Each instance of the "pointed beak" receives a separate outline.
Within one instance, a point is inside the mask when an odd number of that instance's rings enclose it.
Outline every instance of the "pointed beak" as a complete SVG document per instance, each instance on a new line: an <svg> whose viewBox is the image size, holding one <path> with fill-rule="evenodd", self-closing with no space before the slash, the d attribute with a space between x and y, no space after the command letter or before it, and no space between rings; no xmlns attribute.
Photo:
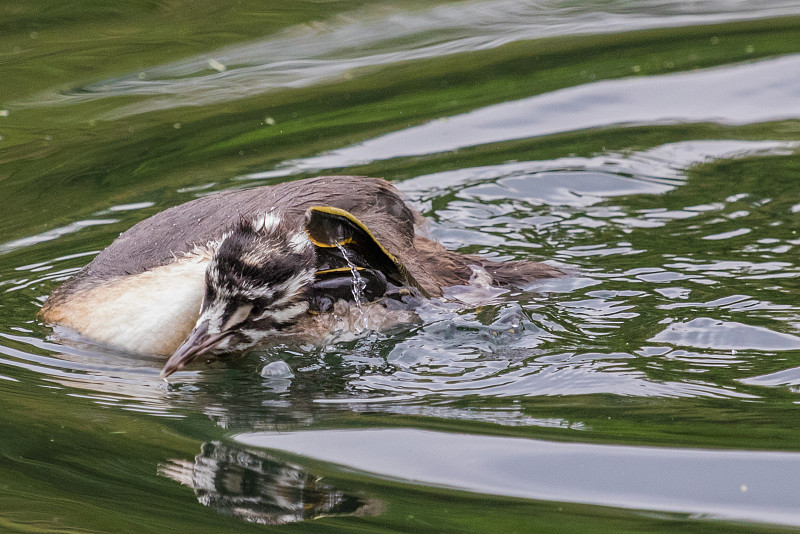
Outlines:
<svg viewBox="0 0 800 534"><path fill-rule="evenodd" d="M159 377L165 380L173 373L179 370L202 354L207 352L212 349L224 339L232 333L229 331L208 334L208 321L203 321L197 325L184 342L169 359L163 368Z"/></svg>

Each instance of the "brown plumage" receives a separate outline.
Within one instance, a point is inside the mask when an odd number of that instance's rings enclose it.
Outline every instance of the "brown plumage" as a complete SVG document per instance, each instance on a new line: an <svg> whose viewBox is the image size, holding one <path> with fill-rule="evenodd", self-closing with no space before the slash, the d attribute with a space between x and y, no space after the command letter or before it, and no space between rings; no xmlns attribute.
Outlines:
<svg viewBox="0 0 800 534"><path fill-rule="evenodd" d="M56 290L45 303L39 315L47 322L66 325L84 336L132 350L131 343L115 343L117 334L98 334L102 328L94 324L118 310L97 302L107 294L113 294L118 308L122 305L119 296L135 290L126 280L141 280L143 285L152 283L158 273L165 272L183 258L195 258L198 268L186 263L185 268L192 271L202 270L227 232L244 219L254 219L268 212L280 214L280 232L303 232L307 209L316 206L328 206L347 211L363 223L388 252L396 257L430 296L441 296L443 287L468 283L475 272L471 266L480 266L491 276L493 284L500 286L525 283L536 279L558 276L563 273L555 267L531 261L496 262L447 250L440 244L416 233L415 229L423 222L422 216L407 205L393 186L382 179L346 176L328 176L254 188L215 193L166 210L137 224L125 232L79 273ZM174 322L170 329L170 340L144 350L171 353L178 338L185 339L200 310ZM188 310L197 298L184 303ZM136 316L125 318L135 322Z"/></svg>

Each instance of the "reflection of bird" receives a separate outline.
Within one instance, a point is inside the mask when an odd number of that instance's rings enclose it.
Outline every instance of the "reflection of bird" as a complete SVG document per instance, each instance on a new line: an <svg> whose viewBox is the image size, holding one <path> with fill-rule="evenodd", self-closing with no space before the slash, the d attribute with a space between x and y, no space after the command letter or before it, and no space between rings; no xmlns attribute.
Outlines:
<svg viewBox="0 0 800 534"><path fill-rule="evenodd" d="M165 377L206 351L240 350L274 335L320 335L321 318L344 302L384 303L381 309L398 308L390 303L418 296L440 296L443 287L468 283L477 276L500 286L560 275L561 271L545 264L523 261L501 263L448 251L439 244L415 233L415 226L423 222L422 216L407 206L393 187L384 180L345 176L316 178L245 190L235 190L209 195L161 212L126 231L77 275L65 283L48 298L40 313L45 321L72 329L84 337L128 351L172 355L162 373Z"/></svg>
<svg viewBox="0 0 800 534"><path fill-rule="evenodd" d="M204 443L201 452L191 461L174 459L158 466L158 473L193 489L200 503L222 513L229 514L249 522L264 524L283 524L308 520L324 516L375 515L382 509L382 503L375 500L363 500L336 489L323 479L307 472L300 466L279 461L263 453L241 449L217 442Z"/></svg>

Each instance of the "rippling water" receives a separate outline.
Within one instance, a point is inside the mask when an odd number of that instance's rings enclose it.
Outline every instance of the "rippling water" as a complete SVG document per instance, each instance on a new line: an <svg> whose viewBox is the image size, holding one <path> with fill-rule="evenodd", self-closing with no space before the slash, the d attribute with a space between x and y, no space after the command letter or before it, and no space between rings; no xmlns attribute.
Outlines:
<svg viewBox="0 0 800 534"><path fill-rule="evenodd" d="M191 529L212 532L296 528L318 531L568 531L766 530L799 527L797 397L800 387L800 234L800 10L795 2L643 2L456 2L425 6L403 3L192 4L133 2L125 6L57 7L45 1L5 9L0 35L0 208L0 388L4 425L0 530L142 532ZM171 386L159 381L160 359L116 353L70 340L34 319L44 298L128 227L160 210L214 191L262 185L322 173L385 176L430 218L429 232L449 248L499 259L542 258L569 271L570 276L511 291L470 292L458 287L420 307L416 323L327 346L279 347L190 367Z"/></svg>

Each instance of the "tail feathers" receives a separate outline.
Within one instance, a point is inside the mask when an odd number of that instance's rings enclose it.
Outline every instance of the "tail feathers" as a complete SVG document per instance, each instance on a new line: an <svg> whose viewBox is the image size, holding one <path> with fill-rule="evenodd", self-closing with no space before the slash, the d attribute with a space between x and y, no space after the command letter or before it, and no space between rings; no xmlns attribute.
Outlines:
<svg viewBox="0 0 800 534"><path fill-rule="evenodd" d="M493 284L501 287L514 286L520 286L541 279L565 276L564 272L557 268L544 263L523 260L503 262L503 263L480 259L479 265L489 273L493 280Z"/></svg>
<svg viewBox="0 0 800 534"><path fill-rule="evenodd" d="M525 260L501 262L497 262L473 255L465 255L445 249L440 243L415 235L414 248L402 251L398 251L397 255L400 260L431 296L441 296L443 287L469 284L474 274L473 266L478 266L484 269L491 278L491 284L500 287L523 286L539 279L565 276L565 272L548 264Z"/></svg>

